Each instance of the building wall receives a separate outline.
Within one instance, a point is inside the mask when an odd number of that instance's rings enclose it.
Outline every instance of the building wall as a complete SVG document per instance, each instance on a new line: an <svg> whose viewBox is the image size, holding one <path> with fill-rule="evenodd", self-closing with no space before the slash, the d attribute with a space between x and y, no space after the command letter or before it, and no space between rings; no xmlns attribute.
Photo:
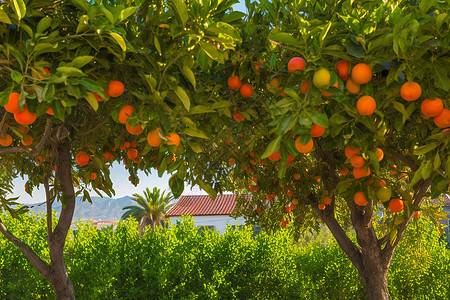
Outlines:
<svg viewBox="0 0 450 300"><path fill-rule="evenodd" d="M227 215L209 215L207 216L193 216L193 220L198 227L203 226L214 226L214 230L219 231L222 235L226 231L227 225L240 225L245 225L245 221L242 217L235 219ZM180 219L179 217L169 217L172 224L176 224Z"/></svg>

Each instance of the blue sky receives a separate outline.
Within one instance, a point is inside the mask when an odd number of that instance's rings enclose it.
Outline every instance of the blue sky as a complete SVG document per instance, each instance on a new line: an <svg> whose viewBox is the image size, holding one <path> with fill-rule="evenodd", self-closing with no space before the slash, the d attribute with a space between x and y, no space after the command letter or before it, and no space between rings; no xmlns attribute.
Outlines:
<svg viewBox="0 0 450 300"><path fill-rule="evenodd" d="M157 187L162 190L170 190L168 183L169 175L165 174L160 178L159 178L155 169L151 175L147 176L142 172L139 173L140 184L136 187L130 183L128 179L129 175L125 169L123 164L119 164L115 163L111 170L111 178L116 194L113 198L119 198L125 196L130 196L135 193L141 194L144 189L148 187L150 188ZM23 179L19 178L13 181L14 187L13 196L19 196L18 203L36 203L45 201L45 195L43 186L33 191L33 196L28 195L24 190L25 183L27 178ZM205 194L205 192L200 191L198 187L191 188L190 186L185 185L184 195L195 194ZM245 5L243 0L239 3L234 5L233 8L237 11L247 12ZM90 196L97 196L96 192L92 192Z"/></svg>

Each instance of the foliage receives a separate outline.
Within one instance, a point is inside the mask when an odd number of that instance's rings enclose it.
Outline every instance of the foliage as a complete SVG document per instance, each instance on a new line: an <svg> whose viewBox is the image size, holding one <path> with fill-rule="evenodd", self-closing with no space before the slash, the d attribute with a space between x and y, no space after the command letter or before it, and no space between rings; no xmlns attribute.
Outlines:
<svg viewBox="0 0 450 300"><path fill-rule="evenodd" d="M357 272L333 238L326 246L314 240L307 245L299 247L294 245L290 230L283 230L271 235L263 233L253 239L250 227L243 230L229 230L223 236L209 230L200 233L190 218L170 229L155 229L139 240L137 222L129 218L126 222L121 221L116 229L98 230L89 224L77 223L78 230L70 234L65 249L68 269L75 286L76 294L78 299L107 298L193 299L198 298L248 298L267 299L296 297L300 299L364 299L365 291ZM422 217L413 222L400 244L390 268L389 285L393 299L447 299L450 295L448 284L449 278L450 252L439 240L439 231ZM50 297L52 293L51 287L35 270L27 259L5 238L0 238L0 249L2 253L0 264L0 297L5 298L38 299ZM32 214L23 218L22 222L5 215L0 215L7 225L44 257L48 257L45 247L45 218Z"/></svg>

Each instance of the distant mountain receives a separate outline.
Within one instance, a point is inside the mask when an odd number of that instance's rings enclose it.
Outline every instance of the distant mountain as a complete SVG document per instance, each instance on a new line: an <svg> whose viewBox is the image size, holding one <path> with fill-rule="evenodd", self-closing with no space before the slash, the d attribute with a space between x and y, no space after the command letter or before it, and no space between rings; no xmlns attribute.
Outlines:
<svg viewBox="0 0 450 300"><path fill-rule="evenodd" d="M76 200L76 204L73 219L75 221L80 219L85 220L91 219L95 221L102 220L119 220L124 212L123 208L130 205L134 205L135 203L129 195L124 197L115 199L109 198L91 197L92 201L92 204L86 201L82 202L80 196ZM45 212L46 210L46 204L45 203L28 204L30 210L36 213ZM56 202L52 207L59 215L62 205L60 202Z"/></svg>

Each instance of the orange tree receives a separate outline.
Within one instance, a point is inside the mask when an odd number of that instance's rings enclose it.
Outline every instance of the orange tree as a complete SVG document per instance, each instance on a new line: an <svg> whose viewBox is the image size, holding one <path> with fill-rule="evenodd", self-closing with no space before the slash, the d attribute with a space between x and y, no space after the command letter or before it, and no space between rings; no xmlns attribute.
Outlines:
<svg viewBox="0 0 450 300"><path fill-rule="evenodd" d="M394 251L411 220L420 215L420 207L426 197L436 197L449 191L450 158L449 151L450 127L449 78L449 4L437 1L264 1L248 4L248 20L240 25L242 41L224 66L218 64L211 70L210 85L216 86L210 105L204 104L205 110L216 110L221 118L208 117L202 126L211 132L210 139L199 143L203 150L199 155L196 166L191 163L190 170L196 175L202 173L205 181L214 184L206 187L213 196L215 190L234 189L253 194L252 200L245 196L239 201L236 212L270 229L291 226L315 226L318 220L326 224L363 279L369 299L388 299L387 274ZM350 227L356 232L356 242L350 239L344 230Z"/></svg>
<svg viewBox="0 0 450 300"><path fill-rule="evenodd" d="M114 193L109 170L114 161L123 162L130 173L130 182L138 184L137 171L158 168L160 175L166 171L174 173L169 183L175 196L180 195L184 187L183 180L187 175L187 167L183 164L184 158L199 150L195 140L208 137L197 125L198 103L209 97L210 91L196 77L209 69L208 58L222 63L228 58L227 54L240 40L239 32L231 25L242 18L243 13L233 12L230 8L234 1L213 2L206 4L196 1L111 1L97 2L81 0L59 2L18 0L13 2L0 2L0 115L0 163L4 169L0 189L2 207L17 216L25 210L15 208L16 198L7 198L13 178L26 175L28 180L24 188L30 195L34 188L44 185L47 207L49 257L38 257L30 247L15 237L0 220L0 231L23 252L43 276L50 281L58 299L74 299L74 291L66 270L63 254L64 243L71 223L77 195L90 202L89 192L110 195ZM63 207L56 226L52 226L51 208L54 201L62 201Z"/></svg>

